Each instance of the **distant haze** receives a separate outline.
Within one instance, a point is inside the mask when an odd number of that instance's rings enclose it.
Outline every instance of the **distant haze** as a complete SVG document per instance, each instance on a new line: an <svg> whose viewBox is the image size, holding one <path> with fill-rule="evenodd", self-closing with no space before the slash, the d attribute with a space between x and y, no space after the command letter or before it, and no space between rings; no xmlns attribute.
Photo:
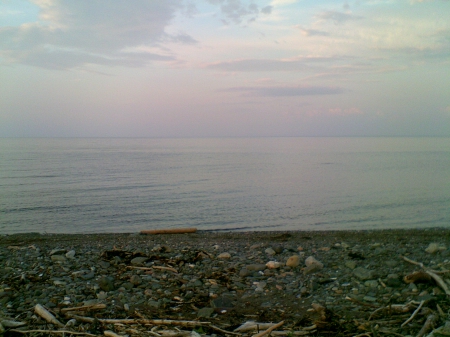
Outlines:
<svg viewBox="0 0 450 337"><path fill-rule="evenodd" d="M260 0L113 0L0 0L0 137L215 137L318 136L450 136L450 0L362 0L356 1Z"/></svg>

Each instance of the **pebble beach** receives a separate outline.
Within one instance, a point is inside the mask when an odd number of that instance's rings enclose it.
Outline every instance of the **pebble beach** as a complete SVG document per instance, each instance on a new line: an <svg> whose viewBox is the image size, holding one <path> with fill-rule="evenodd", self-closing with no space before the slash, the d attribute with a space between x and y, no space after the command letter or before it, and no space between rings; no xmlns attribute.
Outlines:
<svg viewBox="0 0 450 337"><path fill-rule="evenodd" d="M267 334L293 336L424 336L447 329L450 312L450 229L427 229L419 230L244 232L205 232L149 235L135 234L45 234L33 233L0 236L0 335L51 335L63 330L65 335L174 336L211 336ZM36 307L51 314L57 321L49 321ZM250 328L241 327L246 323Z"/></svg>

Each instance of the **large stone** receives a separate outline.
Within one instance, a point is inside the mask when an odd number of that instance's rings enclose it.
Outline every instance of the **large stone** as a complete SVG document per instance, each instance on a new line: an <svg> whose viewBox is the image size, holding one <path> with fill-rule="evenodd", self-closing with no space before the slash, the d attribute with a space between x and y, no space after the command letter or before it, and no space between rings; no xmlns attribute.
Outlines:
<svg viewBox="0 0 450 337"><path fill-rule="evenodd" d="M304 274L309 274L320 270L323 269L324 265L319 261L312 256L309 256L305 261L306 268L303 270Z"/></svg>
<svg viewBox="0 0 450 337"><path fill-rule="evenodd" d="M99 288L106 292L111 291L113 291L115 288L114 283L112 278L107 276L102 276L98 281Z"/></svg>
<svg viewBox="0 0 450 337"><path fill-rule="evenodd" d="M374 272L365 268L361 267L358 267L353 270L353 274L360 280L364 281L365 280L373 279L374 277Z"/></svg>
<svg viewBox="0 0 450 337"><path fill-rule="evenodd" d="M222 259L230 259L231 257L230 253L226 252L222 253L217 256L217 258Z"/></svg>
<svg viewBox="0 0 450 337"><path fill-rule="evenodd" d="M149 259L146 257L136 257L131 260L131 264L137 266L141 266Z"/></svg>
<svg viewBox="0 0 450 337"><path fill-rule="evenodd" d="M300 265L300 256L298 255L294 255L290 257L289 257L286 262L286 266L292 267L292 268L296 267Z"/></svg>
<svg viewBox="0 0 450 337"><path fill-rule="evenodd" d="M265 253L272 256L276 254L275 250L271 248L267 248L265 251Z"/></svg>
<svg viewBox="0 0 450 337"><path fill-rule="evenodd" d="M281 267L281 263L276 261L270 261L266 263L266 267L270 269L276 269Z"/></svg>
<svg viewBox="0 0 450 337"><path fill-rule="evenodd" d="M428 247L425 250L426 252L430 254L434 254L440 251L442 251L446 249L446 247L437 243L430 243Z"/></svg>
<svg viewBox="0 0 450 337"><path fill-rule="evenodd" d="M214 313L214 309L212 308L206 307L201 309L200 309L197 314L197 317L200 318L208 318Z"/></svg>

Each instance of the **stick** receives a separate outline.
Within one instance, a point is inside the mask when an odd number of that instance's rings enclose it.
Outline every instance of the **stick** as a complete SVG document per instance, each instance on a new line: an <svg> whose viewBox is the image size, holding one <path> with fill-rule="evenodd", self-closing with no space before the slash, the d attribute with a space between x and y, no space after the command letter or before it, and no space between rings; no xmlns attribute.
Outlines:
<svg viewBox="0 0 450 337"><path fill-rule="evenodd" d="M450 296L450 291L445 283L441 277L430 271L426 271L426 273L432 277L436 282L444 291L446 294L446 295Z"/></svg>
<svg viewBox="0 0 450 337"><path fill-rule="evenodd" d="M158 269L162 270L166 270L171 271L175 273L179 273L178 272L175 268L160 266L144 267L132 266L128 266L126 267L130 269L147 270Z"/></svg>
<svg viewBox="0 0 450 337"><path fill-rule="evenodd" d="M37 314L43 318L48 322L52 324L56 325L61 328L65 326L55 318L57 317L54 316L49 312L41 305L40 304L36 304L35 309L36 314Z"/></svg>
<svg viewBox="0 0 450 337"><path fill-rule="evenodd" d="M195 228L180 228L176 229L163 229L147 230L143 230L139 233L144 234L153 234L151 235L158 234L177 234L190 233L194 233L198 230Z"/></svg>
<svg viewBox="0 0 450 337"><path fill-rule="evenodd" d="M416 337L421 337L425 335L434 325L437 322L438 318L436 315L432 314L430 314L427 318L426 322L425 323L419 332Z"/></svg>
<svg viewBox="0 0 450 337"><path fill-rule="evenodd" d="M120 335L119 335L114 332L110 330L105 330L104 333L105 336L110 337L124 337Z"/></svg>
<svg viewBox="0 0 450 337"><path fill-rule="evenodd" d="M106 324L115 324L119 323L124 324L142 324L165 325L176 325L189 327L204 326L208 326L212 323L209 322L191 321L174 320L162 319L98 319L99 322ZM69 313L66 313L71 317L83 322L90 323L94 323L95 319L90 317L80 316Z"/></svg>
<svg viewBox="0 0 450 337"><path fill-rule="evenodd" d="M8 331L10 331L19 333L23 334L32 333L36 333L55 334L65 334L80 335L96 337L98 336L96 335L84 332L78 332L67 330L26 330L12 329Z"/></svg>
<svg viewBox="0 0 450 337"><path fill-rule="evenodd" d="M271 327L275 324L273 323L260 323L252 321L248 321L246 322L234 330L236 332L245 332L253 330L256 330L258 327L262 329L266 329Z"/></svg>
<svg viewBox="0 0 450 337"><path fill-rule="evenodd" d="M100 304L96 304L90 305L77 307L67 308L63 308L62 307L61 312L64 313L71 311L85 311L102 309L106 308L106 305L104 304L98 303Z"/></svg>
<svg viewBox="0 0 450 337"><path fill-rule="evenodd" d="M411 321L412 321L412 320L420 310L425 302L426 301L422 300L419 305L418 307L413 313L408 320L405 321L401 326L402 328Z"/></svg>
<svg viewBox="0 0 450 337"><path fill-rule="evenodd" d="M272 331L281 326L284 324L284 321L282 321L274 325L266 330L252 336L253 337L261 337L267 335L265 334L270 334Z"/></svg>

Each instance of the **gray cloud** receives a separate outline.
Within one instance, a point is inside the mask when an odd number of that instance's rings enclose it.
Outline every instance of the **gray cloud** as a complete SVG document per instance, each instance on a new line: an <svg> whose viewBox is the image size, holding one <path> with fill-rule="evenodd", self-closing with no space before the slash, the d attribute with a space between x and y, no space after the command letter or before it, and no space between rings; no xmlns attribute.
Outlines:
<svg viewBox="0 0 450 337"><path fill-rule="evenodd" d="M34 0L41 7L40 16L42 22L29 24L18 27L6 27L0 28L0 55L11 62L18 62L48 68L66 69L81 66L88 63L107 65L141 66L153 60L173 60L174 57L165 53L132 53L124 52L125 49L144 45L156 47L161 40L167 39L164 29L170 22L177 10L181 8L181 0L149 1L143 0L125 1L127 0L100 1L81 0L77 1L65 0L54 0L46 1ZM195 43L194 39L185 34L170 37L175 41L185 43Z"/></svg>
<svg viewBox="0 0 450 337"><path fill-rule="evenodd" d="M225 71L256 72L259 71L296 71L317 69L317 64L319 63L334 62L346 59L346 57L340 57L301 57L293 59L283 60L259 59L248 59L228 61L212 63L206 65L205 69L213 69Z"/></svg>
<svg viewBox="0 0 450 337"><path fill-rule="evenodd" d="M316 16L317 18L321 20L330 21L337 25L342 24L348 21L358 20L363 18L362 16L358 16L350 13L347 13L335 11L324 11Z"/></svg>
<svg viewBox="0 0 450 337"><path fill-rule="evenodd" d="M264 87L235 87L223 90L226 92L240 92L247 95L263 97L275 97L298 96L326 95L341 94L345 90L339 87L327 86L266 86Z"/></svg>
<svg viewBox="0 0 450 337"><path fill-rule="evenodd" d="M314 29L309 29L303 28L299 26L296 27L301 31L302 35L307 36L330 36L330 34L328 32Z"/></svg>
<svg viewBox="0 0 450 337"><path fill-rule="evenodd" d="M273 6L266 6L260 9L254 2L246 3L241 0L206 0L210 3L215 5L219 5L222 13L225 17L227 19L222 21L226 24L230 21L236 24L240 24L247 17L249 22L255 21L260 13L265 14L271 14Z"/></svg>

